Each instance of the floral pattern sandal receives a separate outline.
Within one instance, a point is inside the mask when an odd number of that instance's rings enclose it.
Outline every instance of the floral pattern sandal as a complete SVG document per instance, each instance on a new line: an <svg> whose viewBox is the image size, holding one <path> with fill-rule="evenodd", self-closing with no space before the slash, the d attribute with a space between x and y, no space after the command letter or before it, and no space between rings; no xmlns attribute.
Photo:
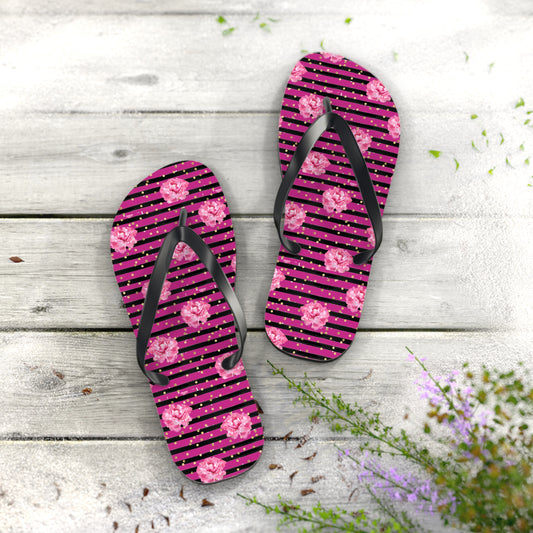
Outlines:
<svg viewBox="0 0 533 533"><path fill-rule="evenodd" d="M378 79L359 65L339 55L323 52L306 55L293 68L284 94L279 122L279 149L282 178L274 209L274 218L281 244L266 306L265 321L267 335L275 346L288 355L320 362L328 362L338 358L349 348L355 337L364 302L373 257L382 241L382 216L399 150L400 126L398 114L388 91Z"/></svg>
<svg viewBox="0 0 533 533"><path fill-rule="evenodd" d="M235 238L231 219L220 184L208 167L193 161L182 161L160 169L139 183L123 201L113 223L110 242L113 268L137 341L137 359L142 372L148 378L168 447L176 466L191 480L202 483L211 483L234 477L248 471L259 459L263 444L263 428L241 358L246 335L246 321L234 291L236 268Z"/></svg>

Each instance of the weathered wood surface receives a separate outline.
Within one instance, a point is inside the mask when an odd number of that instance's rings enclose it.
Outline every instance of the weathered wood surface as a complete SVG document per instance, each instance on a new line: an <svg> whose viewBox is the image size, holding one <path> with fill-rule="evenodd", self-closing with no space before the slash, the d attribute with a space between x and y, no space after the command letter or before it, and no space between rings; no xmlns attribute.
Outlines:
<svg viewBox="0 0 533 533"><path fill-rule="evenodd" d="M517 262L532 249L510 246L514 222L502 219L489 231L490 223L473 219L398 217L385 217L383 247L373 266L361 327L367 329L429 329L515 327L526 323L531 312L528 302L533 290L528 263ZM4 219L1 223L5 255L22 257L24 263L0 262L0 268L4 289L0 295L0 328L131 328L113 273L109 251L110 219ZM235 219L237 246L237 294L247 315L249 327L262 329L265 305L279 245L272 219L246 218ZM525 246L532 241L533 221L525 219L521 222ZM499 276L504 276L508 284L503 285ZM506 255L500 253L507 246Z"/></svg>
<svg viewBox="0 0 533 533"><path fill-rule="evenodd" d="M6 15L1 19L0 46L3 56L0 72L1 110L10 112L181 111L276 111L290 68L301 55L300 49L318 50L321 42L330 51L340 51L362 63L386 83L408 124L409 110L436 112L454 109L469 113L482 105L485 112L504 109L532 86L533 75L526 56L517 52L533 39L533 28L525 20L522 12L511 14L501 11L496 17L479 1L445 9L436 1L421 8L413 2L409 11L396 6L397 18L390 11L390 1L377 8L367 8L364 15L349 25L344 23L345 11L280 17L280 22L270 24L272 32L262 31L249 15L235 15L228 19L237 30L227 38L213 15L164 15L142 16L125 14L114 16L84 15ZM492 73L487 72L490 62L497 64ZM472 55L470 62L465 62L464 51Z"/></svg>
<svg viewBox="0 0 533 533"><path fill-rule="evenodd" d="M151 395L145 379L136 366L134 335L130 332L14 332L0 334L0 373L2 377L0 384L0 439L53 438L163 438ZM289 391L283 378L273 375L267 360L284 369L289 376L302 379L305 371L326 393L339 392L347 399L356 400L383 413L387 421L396 426L406 412L410 414L409 426L414 429L425 411L425 403L418 400L418 391L414 383L420 371L416 364L407 361L405 345L427 360L435 375L444 375L468 360L475 367L480 363L495 364L501 368L510 367L518 360L528 361L533 334L502 333L359 332L351 349L338 361L326 366L317 364L311 365L286 357L273 348L263 332L249 333L245 355L245 365L256 398L264 411L263 419L267 437L282 437L292 430L294 437L328 435L327 428L310 424L305 408L293 406L294 392ZM91 395L84 395L82 391L88 387L92 389Z"/></svg>
<svg viewBox="0 0 533 533"><path fill-rule="evenodd" d="M137 182L165 164L176 160L189 159L199 160L212 168L222 184L233 214L270 215L280 179L276 139L278 113L252 114L97 114L6 116L0 123L1 150L0 171L3 185L0 200L0 214L60 214L79 215L98 214L112 216L123 198ZM533 215L533 206L527 194L523 194L529 175L524 159L529 155L519 149L526 133L517 128L517 113L499 112L485 115L476 106L481 118L473 122L467 113L452 109L448 112L428 113L406 110L400 156L386 210L387 214L429 214L474 216ZM475 152L470 143L474 138L481 148L482 129L488 130L491 147L482 153ZM430 148L441 150L444 154L436 161L429 153ZM460 162L460 168L456 173L453 156ZM504 164L507 156L516 169ZM505 143L500 145L499 131L504 135ZM492 176L487 171L496 166Z"/></svg>

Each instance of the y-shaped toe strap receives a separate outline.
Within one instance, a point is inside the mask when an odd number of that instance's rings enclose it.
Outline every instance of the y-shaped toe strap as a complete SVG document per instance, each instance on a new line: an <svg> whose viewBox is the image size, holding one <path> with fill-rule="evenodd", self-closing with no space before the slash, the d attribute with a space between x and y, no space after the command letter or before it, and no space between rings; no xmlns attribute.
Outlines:
<svg viewBox="0 0 533 533"><path fill-rule="evenodd" d="M327 129L333 128L338 134L357 181L375 236L375 245L373 249L361 252L354 256L353 260L355 264L363 264L368 262L378 250L382 240L382 221L380 208L376 196L373 184L363 157L347 121L332 110L329 98L325 97L323 102L326 112L315 120L302 137L294 153L278 191L274 208L274 219L281 243L291 254L298 254L302 247L297 243L288 239L284 234L282 221L284 217L285 205L290 191L308 154L318 140Z"/></svg>
<svg viewBox="0 0 533 533"><path fill-rule="evenodd" d="M186 225L187 221L187 211L181 208L178 225L167 234L159 251L149 283L144 303L137 336L137 358L139 366L150 382L157 385L166 386L169 382L169 378L160 372L148 371L145 365L145 355L155 318L163 285L166 278L176 245L180 242L186 243L197 255L199 259L205 266L225 298L234 316L236 329L238 337L238 350L222 361L222 367L227 370L232 368L240 361L247 333L247 327L244 314L231 285L212 251L202 238Z"/></svg>

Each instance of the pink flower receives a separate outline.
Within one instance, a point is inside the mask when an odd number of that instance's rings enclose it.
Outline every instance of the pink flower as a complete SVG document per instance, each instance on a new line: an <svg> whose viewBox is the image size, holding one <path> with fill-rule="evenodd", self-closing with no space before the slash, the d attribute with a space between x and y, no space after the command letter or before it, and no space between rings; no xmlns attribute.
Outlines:
<svg viewBox="0 0 533 533"><path fill-rule="evenodd" d="M324 174L325 170L330 166L330 162L326 156L320 153L316 152L310 152L303 164L300 170L305 173L317 176Z"/></svg>
<svg viewBox="0 0 533 533"><path fill-rule="evenodd" d="M165 409L162 415L162 420L165 425L170 431L179 432L184 428L188 426L191 420L192 407L184 403L172 403Z"/></svg>
<svg viewBox="0 0 533 533"><path fill-rule="evenodd" d="M219 458L213 456L205 459L200 462L197 468L197 472L200 479L203 483L211 483L216 482L222 480L226 473L224 469L226 465L226 461Z"/></svg>
<svg viewBox="0 0 533 533"><path fill-rule="evenodd" d="M285 335L280 329L274 327L266 326L266 332L268 336L271 341L277 348L282 349L282 347L288 340Z"/></svg>
<svg viewBox="0 0 533 533"><path fill-rule="evenodd" d="M252 422L250 416L246 413L236 411L229 414L224 420L221 426L221 430L225 432L229 438L235 439L239 438L244 439L248 437L251 431Z"/></svg>
<svg viewBox="0 0 533 533"><path fill-rule="evenodd" d="M236 271L236 255L234 255L231 260L231 266L232 270Z"/></svg>
<svg viewBox="0 0 533 533"><path fill-rule="evenodd" d="M110 241L110 245L113 250L122 254L134 247L137 241L136 237L137 235L137 230L131 226L115 226L111 232Z"/></svg>
<svg viewBox="0 0 533 533"><path fill-rule="evenodd" d="M160 188L160 192L162 196L167 203L171 203L181 201L185 199L188 195L188 183L186 180L179 178L171 178L163 183Z"/></svg>
<svg viewBox="0 0 533 533"><path fill-rule="evenodd" d="M289 78L290 81L294 83L295 82L301 81L303 77L307 72L307 71L303 65L299 62L298 62L293 69Z"/></svg>
<svg viewBox="0 0 533 533"><path fill-rule="evenodd" d="M361 152L363 156L365 156L371 144L372 140L371 135L367 132L359 128L351 128L352 132Z"/></svg>
<svg viewBox="0 0 533 533"><path fill-rule="evenodd" d="M313 330L317 330L322 329L327 322L329 318L329 312L325 306L316 301L312 301L304 305L299 309L302 314L302 320L305 325L310 326Z"/></svg>
<svg viewBox="0 0 533 533"><path fill-rule="evenodd" d="M275 270L270 289L271 291L276 289L280 287L281 283L285 280L285 276L281 270L282 269L280 269L276 267Z"/></svg>
<svg viewBox="0 0 533 533"><path fill-rule="evenodd" d="M304 209L299 206L296 203L290 202L286 204L285 211L285 219L284 226L293 231L299 229L302 225L306 217L306 213Z"/></svg>
<svg viewBox="0 0 533 533"><path fill-rule="evenodd" d="M391 97L389 93L380 81L376 79L372 79L367 85L366 94L369 99L378 101L383 103L391 100Z"/></svg>
<svg viewBox="0 0 533 533"><path fill-rule="evenodd" d="M322 196L322 202L324 207L328 213L337 212L335 213L340 213L347 209L348 205L351 200L350 196L344 189L336 187L331 187L324 192Z"/></svg>
<svg viewBox="0 0 533 533"><path fill-rule="evenodd" d="M375 247L375 235L372 227L369 227L367 230L368 235L369 233L368 242L372 248Z"/></svg>
<svg viewBox="0 0 533 533"><path fill-rule="evenodd" d="M202 204L198 210L198 213L201 219L204 224L210 227L214 227L218 224L222 223L226 215L225 214L226 205L222 201L216 200L207 200Z"/></svg>
<svg viewBox="0 0 533 533"><path fill-rule="evenodd" d="M341 55L334 54L327 52L321 52L322 57L326 60L328 60L333 63L339 63L343 60L343 56Z"/></svg>
<svg viewBox="0 0 533 533"><path fill-rule="evenodd" d="M189 327L196 329L207 321L210 316L210 304L200 299L198 300L189 300L182 308L180 314Z"/></svg>
<svg viewBox="0 0 533 533"><path fill-rule="evenodd" d="M342 273L349 271L353 261L351 254L347 250L338 248L331 248L326 252L324 262L325 262L326 270Z"/></svg>
<svg viewBox="0 0 533 533"><path fill-rule="evenodd" d="M163 301L167 300L171 295L171 293L170 289L171 285L170 281L166 280L165 280L163 284L163 287L161 291L160 300ZM145 298L147 293L149 282L148 280L147 282L143 283L141 287L141 292L144 298Z"/></svg>
<svg viewBox="0 0 533 533"><path fill-rule="evenodd" d="M177 359L179 354L178 343L174 338L166 336L161 336L152 340L151 344L148 349L148 353L157 363L166 363L173 364Z"/></svg>
<svg viewBox="0 0 533 533"><path fill-rule="evenodd" d="M220 377L225 380L239 375L244 371L244 367L241 359L232 369L228 370L222 367L222 361L231 356L233 354L227 354L229 355L224 355L218 358L215 363L215 367Z"/></svg>
<svg viewBox="0 0 533 533"><path fill-rule="evenodd" d="M346 294L346 303L349 310L353 312L362 309L365 297L366 287L360 285L356 285L348 290Z"/></svg>
<svg viewBox="0 0 533 533"><path fill-rule="evenodd" d="M301 97L298 104L300 113L306 120L310 118L316 119L320 115L324 114L323 99L321 96L314 94L308 94Z"/></svg>
<svg viewBox="0 0 533 533"><path fill-rule="evenodd" d="M278 127L280 128L282 126L284 118L282 115L280 115L278 123Z"/></svg>
<svg viewBox="0 0 533 533"><path fill-rule="evenodd" d="M394 140L396 140L400 138L400 126L399 117L397 114L393 116L388 120L388 131L391 136Z"/></svg>
<svg viewBox="0 0 533 533"><path fill-rule="evenodd" d="M176 246L173 255L173 259L181 262L183 261L188 262L194 260L196 257L196 253L188 245L183 242L179 242Z"/></svg>

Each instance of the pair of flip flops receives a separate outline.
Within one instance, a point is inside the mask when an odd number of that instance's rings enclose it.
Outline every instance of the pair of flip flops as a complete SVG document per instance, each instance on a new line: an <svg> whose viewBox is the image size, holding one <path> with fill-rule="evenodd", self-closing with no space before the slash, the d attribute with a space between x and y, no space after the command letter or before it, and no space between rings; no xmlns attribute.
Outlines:
<svg viewBox="0 0 533 533"><path fill-rule="evenodd" d="M163 167L140 182L125 198L113 222L110 243L114 271L137 341L137 362L150 383L166 442L176 465L191 481L213 483L246 473L260 458L264 441L262 423L241 359L246 337L246 320L234 292L236 273L235 235L227 202L213 171L199 162L183 161ZM279 146L282 180L274 207L274 218L281 244L266 307L265 324L267 335L276 348L291 356L322 362L335 360L347 350L356 335L373 258L382 240L381 218L398 155L400 128L396 107L384 85L365 69L344 57L323 52L305 55L292 70L283 98L279 126Z"/></svg>

